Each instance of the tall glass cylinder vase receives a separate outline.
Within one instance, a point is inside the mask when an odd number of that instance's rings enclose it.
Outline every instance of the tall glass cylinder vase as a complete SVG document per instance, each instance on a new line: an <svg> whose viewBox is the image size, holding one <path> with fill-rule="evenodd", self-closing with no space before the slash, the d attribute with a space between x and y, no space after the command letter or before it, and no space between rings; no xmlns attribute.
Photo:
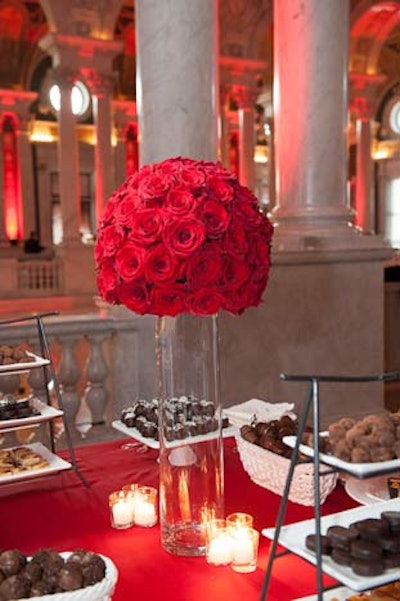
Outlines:
<svg viewBox="0 0 400 601"><path fill-rule="evenodd" d="M205 554L205 531L208 520L224 516L222 422L220 392L218 340L218 316L195 316L188 314L182 314L175 317L161 317L157 319L156 329L159 375L160 504L160 521L162 546L172 554L192 556Z"/></svg>

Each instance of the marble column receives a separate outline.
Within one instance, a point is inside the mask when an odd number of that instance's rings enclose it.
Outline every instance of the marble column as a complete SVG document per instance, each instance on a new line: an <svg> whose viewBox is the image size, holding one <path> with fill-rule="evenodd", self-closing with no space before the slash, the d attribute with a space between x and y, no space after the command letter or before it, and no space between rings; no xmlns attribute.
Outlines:
<svg viewBox="0 0 400 601"><path fill-rule="evenodd" d="M75 118L71 108L71 94L75 79L70 72L64 71L57 71L57 82L60 88L60 110L58 114L59 137L58 144L59 168L59 189L63 232L62 245L74 245L81 242L80 229L80 189L79 166L79 157Z"/></svg>
<svg viewBox="0 0 400 601"><path fill-rule="evenodd" d="M25 239L29 237L31 231L37 231L39 237L38 224L40 221L40 215L37 214L38 208L36 205L33 167L32 150L29 135L30 122L25 116L19 116L18 120L17 137L19 162L26 167L20 170L20 180L23 211L23 238Z"/></svg>
<svg viewBox="0 0 400 601"><path fill-rule="evenodd" d="M254 108L256 96L254 91L244 86L235 86L233 90L233 94L238 106L239 140L239 179L242 185L246 186L250 189L254 191L255 183L254 148L255 144L255 123Z"/></svg>
<svg viewBox="0 0 400 601"><path fill-rule="evenodd" d="M217 32L217 0L175 0L171 2L161 2L157 0L137 0L135 4L137 43L137 100L139 129L141 137L140 160L142 165L159 161L166 158L180 155L196 159L216 160L218 135L217 129L218 113Z"/></svg>
<svg viewBox="0 0 400 601"><path fill-rule="evenodd" d="M93 109L96 135L95 156L95 202L96 222L102 216L104 205L114 189L113 156L113 151L111 141L111 131L112 123L111 102L112 92L114 84L114 77L110 75L91 71L90 75L86 72L86 82L92 94Z"/></svg>
<svg viewBox="0 0 400 601"><path fill-rule="evenodd" d="M371 121L366 118L359 118L356 123L356 171L355 194L355 224L365 233L375 233L375 217L376 213L374 203L375 203L374 192L374 166L371 154L371 145L372 141L371 130Z"/></svg>
<svg viewBox="0 0 400 601"><path fill-rule="evenodd" d="M346 161L347 79L349 24L349 0L323 0L274 0L274 91L273 95L275 122L276 205L273 212L279 238L284 234L299 236L307 232L311 235L331 236L349 233L352 214L347 200L346 187L347 174Z"/></svg>
<svg viewBox="0 0 400 601"><path fill-rule="evenodd" d="M129 101L117 101L115 99L112 103L113 117L114 126L116 141L114 152L114 187L118 186L124 181L127 176L126 151L126 135L128 127L133 123L137 128L137 120L136 103Z"/></svg>

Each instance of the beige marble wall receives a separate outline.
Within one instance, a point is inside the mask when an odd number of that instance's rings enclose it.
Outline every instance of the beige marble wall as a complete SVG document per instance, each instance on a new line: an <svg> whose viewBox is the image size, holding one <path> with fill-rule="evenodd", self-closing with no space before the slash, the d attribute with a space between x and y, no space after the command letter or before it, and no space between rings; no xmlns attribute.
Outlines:
<svg viewBox="0 0 400 601"><path fill-rule="evenodd" d="M264 304L258 308L249 310L239 317L224 315L221 321L221 353L222 395L224 404L228 405L255 397L273 401L295 402L297 411L304 401L307 385L303 383L280 381L281 372L287 373L341 375L359 375L379 373L384 369L384 287L382 262L376 259L367 260L360 253L357 258L320 256L301 256L297 254L294 260L286 256L275 256ZM321 384L321 420L325 423L344 415L360 416L383 409L383 389L381 384Z"/></svg>

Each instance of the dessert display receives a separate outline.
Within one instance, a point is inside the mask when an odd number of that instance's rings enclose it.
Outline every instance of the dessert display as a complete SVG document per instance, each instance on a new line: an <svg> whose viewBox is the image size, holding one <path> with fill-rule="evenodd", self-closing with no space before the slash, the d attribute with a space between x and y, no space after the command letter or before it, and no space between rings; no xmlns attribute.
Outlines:
<svg viewBox="0 0 400 601"><path fill-rule="evenodd" d="M214 403L212 401L200 400L192 396L182 396L178 398L171 398L166 400L164 417L165 425L165 438L169 441L180 440L189 437L207 434L218 430L219 424ZM136 428L143 437L159 441L158 421L159 403L158 399L149 400L139 400L131 406L123 410L121 414L121 422L129 428ZM222 417L222 428L230 426L229 421L226 417Z"/></svg>
<svg viewBox="0 0 400 601"><path fill-rule="evenodd" d="M286 458L290 458L293 450L282 441L283 437L287 436L296 435L297 431L297 421L286 415L278 419L267 422L260 421L252 423L251 425L245 425L241 426L240 431L242 438L261 447Z"/></svg>
<svg viewBox="0 0 400 601"><path fill-rule="evenodd" d="M5 395L0 394L0 421L25 418L40 415L40 411L33 406L33 397L18 398L15 394L3 394Z"/></svg>
<svg viewBox="0 0 400 601"><path fill-rule="evenodd" d="M321 551L323 555L329 555L334 562L342 566L350 567L355 574L362 577L372 577L381 575L387 570L400 567L400 511L383 511L379 517L366 518L351 523L347 526L335 525L328 527L326 534L321 536ZM316 553L316 534L308 534L305 540L306 548Z"/></svg>
<svg viewBox="0 0 400 601"><path fill-rule="evenodd" d="M8 601L78 590L96 584L104 579L106 572L106 564L101 556L93 552L82 549L75 550L66 558L52 549L40 549L29 558L17 549L0 552L0 601Z"/></svg>
<svg viewBox="0 0 400 601"><path fill-rule="evenodd" d="M25 446L24 446L0 450L0 478L3 476L8 476L21 473L23 472L32 471L48 467L49 463L44 457L30 448Z"/></svg>
<svg viewBox="0 0 400 601"><path fill-rule="evenodd" d="M327 440L321 437L321 444L325 444L325 449L321 448L321 451L328 452L339 459L352 463L370 463L386 461L400 458L400 411L396 413L371 414L360 420L349 417L344 417L330 424L328 430L329 436ZM302 440L311 447L312 443L309 437Z"/></svg>
<svg viewBox="0 0 400 601"><path fill-rule="evenodd" d="M34 362L35 358L30 354L20 345L15 346L4 344L0 345L0 365L6 366L18 363L27 363Z"/></svg>
<svg viewBox="0 0 400 601"><path fill-rule="evenodd" d="M400 581L396 581L396 582L388 584L375 588L368 592L351 595L350 597L347 597L346 601L400 601ZM334 596L331 601L336 601Z"/></svg>

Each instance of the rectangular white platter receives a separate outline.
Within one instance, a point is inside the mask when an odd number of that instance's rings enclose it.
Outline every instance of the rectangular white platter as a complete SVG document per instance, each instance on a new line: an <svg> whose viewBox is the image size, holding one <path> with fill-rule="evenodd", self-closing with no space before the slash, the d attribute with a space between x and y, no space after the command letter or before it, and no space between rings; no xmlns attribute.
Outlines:
<svg viewBox="0 0 400 601"><path fill-rule="evenodd" d="M398 579L400 574L398 568L387 570L381 575L373 577L361 577L354 573L351 568L339 565L328 556L324 555L322 559L322 568L324 572L334 578L354 591L364 591ZM321 534L325 535L329 526L336 525L347 526L356 521L368 518L380 517L382 511L400 511L400 498L369 505L321 517ZM305 547L306 535L315 533L315 518L281 527L279 543L316 566L316 555ZM263 535L272 540L275 532L274 527L261 530Z"/></svg>
<svg viewBox="0 0 400 601"><path fill-rule="evenodd" d="M40 412L40 415L35 415L28 417L5 420L0 420L0 431L14 430L15 428L28 427L38 423L47 421L63 415L62 411L51 406L43 402L38 399L34 398L32 402L33 407Z"/></svg>
<svg viewBox="0 0 400 601"><path fill-rule="evenodd" d="M340 471L346 472L359 478L365 478L400 470L400 459L394 459L389 461L385 461L370 463L351 463L337 458L332 455L320 452L319 455L320 461L325 464L336 468ZM308 445L300 444L299 451L305 456L313 458L314 456L314 449ZM296 442L296 436L285 436L282 441L293 449ZM325 436L327 435L324 431L320 436Z"/></svg>
<svg viewBox="0 0 400 601"><path fill-rule="evenodd" d="M50 361L49 360L29 352L26 353L30 356L33 357L34 361L15 363L6 365L2 364L0 366L0 375L10 373L17 374L27 373L30 369L35 368L42 366L49 365Z"/></svg>
<svg viewBox="0 0 400 601"><path fill-rule="evenodd" d="M54 454L41 443L34 443L23 445L22 446L29 448L40 455L48 461L48 466L35 470L29 470L24 472L8 475L0 476L0 485L14 483L26 479L37 478L57 473L63 470L71 469L71 464ZM10 450L17 447L10 447L0 450Z"/></svg>
<svg viewBox="0 0 400 601"><path fill-rule="evenodd" d="M159 449L160 445L158 441L151 438L145 437L134 427L127 427L121 420L116 420L112 422L112 426L117 430L129 437L133 438L139 442L153 449ZM180 440L175 440L168 443L168 447L171 448L189 444L193 444L213 439L216 435L215 431L203 435L189 436ZM234 436L238 426L229 426L222 429L222 434L223 438Z"/></svg>

